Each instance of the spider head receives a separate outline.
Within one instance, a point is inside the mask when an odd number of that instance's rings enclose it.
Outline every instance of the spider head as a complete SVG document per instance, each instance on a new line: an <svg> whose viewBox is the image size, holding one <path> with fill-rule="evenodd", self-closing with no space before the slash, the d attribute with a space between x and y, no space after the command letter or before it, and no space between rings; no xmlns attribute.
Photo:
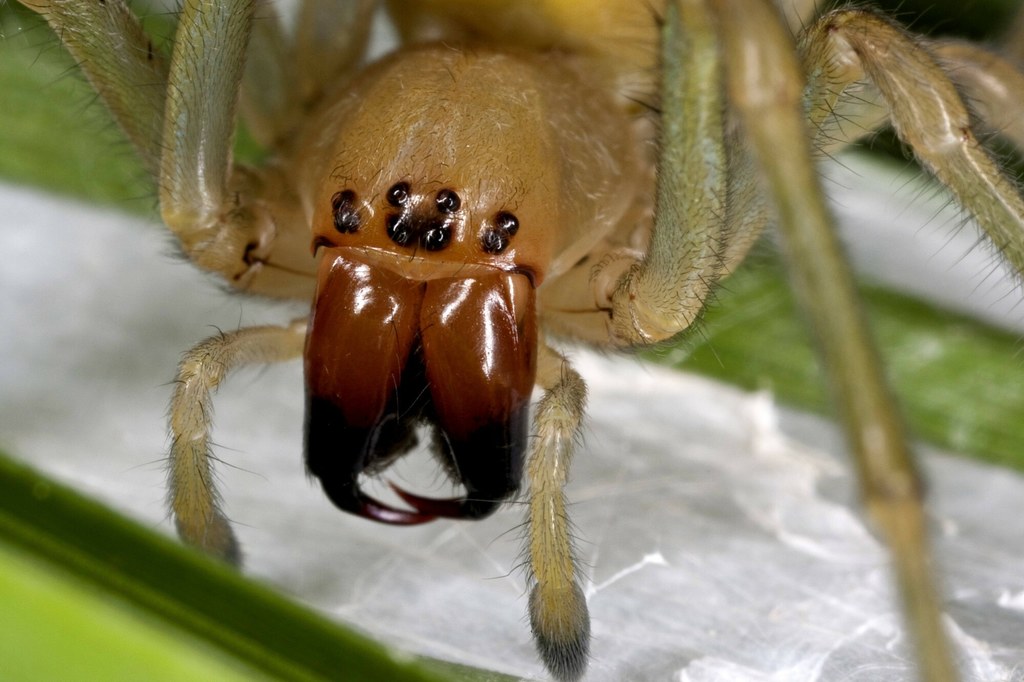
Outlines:
<svg viewBox="0 0 1024 682"><path fill-rule="evenodd" d="M523 105L531 78L529 66L501 55L468 55L436 45L429 54L383 62L326 116L314 148L325 155L307 165L314 249L320 259L317 288L305 354L307 396L306 463L337 507L389 523L418 523L436 517L480 518L488 514L518 490L527 443L529 402L535 380L538 333L536 291L549 271L564 218L562 163L542 109ZM466 492L455 500L432 500L398 491L412 510L395 509L371 498L359 488L360 476L378 474L413 446L420 425L425 425L441 465Z"/></svg>
<svg viewBox="0 0 1024 682"><path fill-rule="evenodd" d="M510 200L507 183L478 180L474 184L440 166L413 167L340 186L332 182L322 191L314 221L313 247L321 260L305 355L307 396L306 453L308 471L319 478L330 499L342 509L383 522L402 524L425 522L437 517L482 518L517 491L522 474L528 428L528 408L536 373L537 320L535 291L544 274L545 233L528 240L540 210L532 200ZM395 488L412 510L394 509L360 490L359 476L377 474L413 447L421 424L431 433L434 452L448 475L466 490L463 498L439 500L420 497ZM520 231L519 214L531 222Z"/></svg>

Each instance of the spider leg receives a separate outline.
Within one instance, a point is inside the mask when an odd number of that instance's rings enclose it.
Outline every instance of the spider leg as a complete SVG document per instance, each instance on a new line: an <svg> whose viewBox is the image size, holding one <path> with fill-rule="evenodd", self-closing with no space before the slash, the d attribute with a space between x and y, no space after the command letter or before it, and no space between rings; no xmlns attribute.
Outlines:
<svg viewBox="0 0 1024 682"><path fill-rule="evenodd" d="M949 76L927 50L900 28L878 14L854 10L841 10L823 16L801 39L801 50L808 73L823 73L830 82L829 89L838 94L848 85L867 79L881 95L897 133L912 149L921 164L952 191L960 204L972 214L998 250L1017 272L1024 272L1024 202L1016 185L978 141L972 129L968 110ZM1021 80L1007 75L1009 65L1004 66L1001 84L1016 85ZM992 124L999 125L1002 119L992 119ZM1020 101L1013 105L1020 111ZM970 80L966 70L963 78Z"/></svg>
<svg viewBox="0 0 1024 682"><path fill-rule="evenodd" d="M985 129L1009 139L1019 149L1024 149L1024 74L1005 58L976 45L956 40L942 40L929 45L948 75L964 94L964 98L971 103L974 113L978 115Z"/></svg>
<svg viewBox="0 0 1024 682"><path fill-rule="evenodd" d="M302 231L301 209L285 170L274 163L255 170L231 162L237 100L255 4L254 0L188 0L183 7L170 62L155 48L123 0L84 3L76 0L37 0L27 4L46 19L65 43L136 149L158 188L162 216L191 260L204 269L220 274L235 287L266 295L305 298L313 292L307 236Z"/></svg>
<svg viewBox="0 0 1024 682"><path fill-rule="evenodd" d="M892 549L897 579L919 654L923 680L956 680L956 676L929 567L921 486L907 443L904 429L858 303L852 279L837 242L814 169L802 105L803 74L788 35L769 4L713 0L726 55L726 88L760 163L777 210L794 291L817 336L819 352L856 461L866 506ZM824 36L833 36L829 17L816 24ZM913 135L928 134L915 124ZM838 59L824 64L847 65Z"/></svg>
<svg viewBox="0 0 1024 682"><path fill-rule="evenodd" d="M169 71L159 183L160 210L165 224L177 235L189 257L201 267L219 273L237 286L244 286L268 254L275 235L275 221L263 204L255 201L265 181L249 170L234 166L231 157L237 100L255 8L254 0L186 0L180 14Z"/></svg>
<svg viewBox="0 0 1024 682"><path fill-rule="evenodd" d="M529 603L530 622L538 650L549 671L560 681L577 680L585 673L589 652L590 624L586 601L579 584L580 576L572 545L564 490L584 411L587 390L584 381L559 354L542 344L538 360L538 384L546 390L534 414L535 437L527 465L528 495L528 552L532 586Z"/></svg>
<svg viewBox="0 0 1024 682"><path fill-rule="evenodd" d="M377 0L362 0L340 3L335 0L304 0L294 7L262 0L257 8L241 91L240 109L250 132L265 147L280 146L294 135L296 125L317 103L327 88L337 87L341 76L350 71L364 55L370 33L370 25L378 4ZM294 26L289 32L284 25ZM288 17L282 16L282 12L290 12Z"/></svg>
<svg viewBox="0 0 1024 682"><path fill-rule="evenodd" d="M241 557L237 542L226 517L220 508L220 499L212 470L209 434L213 417L212 394L229 372L239 366L279 362L295 358L302 354L305 342L306 321L301 319L287 327L253 327L209 338L185 353L179 366L175 390L170 405L169 426L171 437L169 465L169 501L179 535L188 543L234 564L240 563Z"/></svg>
<svg viewBox="0 0 1024 682"><path fill-rule="evenodd" d="M1020 64L1024 64L1024 6L1020 6L1016 12L1007 29L1000 40L1000 52L1005 58L1013 63Z"/></svg>
<svg viewBox="0 0 1024 682"><path fill-rule="evenodd" d="M611 300L611 334L622 345L648 344L663 340L690 326L700 312L711 287L723 269L721 252L726 237L727 161L724 143L723 106L719 84L720 56L712 20L699 2L680 2L667 5L662 44L661 135L654 226L647 255L619 278Z"/></svg>
<svg viewBox="0 0 1024 682"><path fill-rule="evenodd" d="M1019 150L1024 148L1024 74L1003 56L966 41L948 39L923 43L933 55L945 74L957 87L986 132L1002 136L1014 143ZM866 80L851 82L848 75L838 76L843 55L833 55L831 62L823 62L819 47L812 49L806 43L801 45L808 81L805 98L808 119L815 134L813 144L815 149L829 155L875 131L890 121L890 111L882 92L872 83Z"/></svg>
<svg viewBox="0 0 1024 682"><path fill-rule="evenodd" d="M165 56L157 50L124 0L109 0L105 2L81 2L77 0L29 0L22 3L42 15L78 62L89 81L105 102L135 148L148 171L156 178L159 171L168 65Z"/></svg>
<svg viewBox="0 0 1024 682"><path fill-rule="evenodd" d="M862 138L875 132L889 122L889 111L880 92L870 82L860 81L838 89L833 78L831 65L805 65L806 85L804 92L804 105L807 124L812 134L812 150L819 156L832 156Z"/></svg>
<svg viewBox="0 0 1024 682"><path fill-rule="evenodd" d="M703 4L691 1L667 4L662 40L661 133L653 232L647 253L641 260L622 252L610 252L590 279L597 298L611 309L610 342L619 345L645 345L664 340L688 328L699 315L714 283L729 274L743 259L773 215L757 176L754 157L724 107L720 80L721 56L713 21Z"/></svg>
<svg viewBox="0 0 1024 682"><path fill-rule="evenodd" d="M793 34L797 34L813 22L824 4L824 0L777 0L776 4L781 12L786 24Z"/></svg>

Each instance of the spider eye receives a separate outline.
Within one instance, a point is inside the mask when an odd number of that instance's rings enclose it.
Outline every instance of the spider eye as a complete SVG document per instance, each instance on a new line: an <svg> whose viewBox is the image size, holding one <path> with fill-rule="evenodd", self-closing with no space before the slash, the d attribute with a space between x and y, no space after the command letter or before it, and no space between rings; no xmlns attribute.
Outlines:
<svg viewBox="0 0 1024 682"><path fill-rule="evenodd" d="M438 251L443 249L447 246L451 239L451 228L446 224L442 224L426 231L423 236L421 241L424 248L428 251Z"/></svg>
<svg viewBox="0 0 1024 682"><path fill-rule="evenodd" d="M342 233L351 233L357 231L361 224L361 220L355 205L357 196L353 190L344 190L333 195L332 200L332 206L334 218L334 225L337 230Z"/></svg>
<svg viewBox="0 0 1024 682"><path fill-rule="evenodd" d="M406 246L413 242L414 236L414 231L406 214L391 214L386 217L386 231L388 236L392 241L400 246Z"/></svg>
<svg viewBox="0 0 1024 682"><path fill-rule="evenodd" d="M510 236L514 236L519 228L519 222L517 218L512 212L502 211L496 214L495 219L495 225L497 229L505 231Z"/></svg>
<svg viewBox="0 0 1024 682"><path fill-rule="evenodd" d="M410 185L406 182L400 182L391 186L387 192L386 199L389 204L394 207L400 207L406 204L410 195Z"/></svg>
<svg viewBox="0 0 1024 682"><path fill-rule="evenodd" d="M458 194L452 190L448 189L442 189L437 194L435 200L437 208L441 213L448 214L456 212L461 207L461 200Z"/></svg>
<svg viewBox="0 0 1024 682"><path fill-rule="evenodd" d="M498 229L492 229L485 232L481 238L482 245L485 252L493 254L499 254L507 248L509 242L507 234Z"/></svg>
<svg viewBox="0 0 1024 682"><path fill-rule="evenodd" d="M485 231L481 236L481 242L483 249L486 253L495 254L501 253L508 247L511 237L515 235L519 228L519 221L515 215L506 211L501 211L494 215L493 226Z"/></svg>

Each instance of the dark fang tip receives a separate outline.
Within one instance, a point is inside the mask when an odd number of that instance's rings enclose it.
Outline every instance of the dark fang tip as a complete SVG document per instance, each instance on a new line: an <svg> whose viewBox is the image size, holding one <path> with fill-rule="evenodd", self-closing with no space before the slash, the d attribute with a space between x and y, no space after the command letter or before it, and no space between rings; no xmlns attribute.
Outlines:
<svg viewBox="0 0 1024 682"><path fill-rule="evenodd" d="M422 497L404 490L389 481L390 488L408 504L414 508L417 512L443 518L459 518L463 516L462 509L465 502L464 498L453 498L439 499Z"/></svg>
<svg viewBox="0 0 1024 682"><path fill-rule="evenodd" d="M529 606L531 628L538 653L545 666L554 678L560 682L577 682L585 674L589 660L590 630L589 614L584 596L578 585L573 584L572 589L559 596L555 603L543 603L552 599L550 594L546 600L541 595L540 585L536 584L531 591Z"/></svg>
<svg viewBox="0 0 1024 682"><path fill-rule="evenodd" d="M323 488L331 502L340 509L378 522L394 525L417 525L435 520L436 516L418 511L412 511L395 508L379 501L360 490L357 483L353 481L347 481L339 485L332 481L326 481L322 480Z"/></svg>
<svg viewBox="0 0 1024 682"><path fill-rule="evenodd" d="M433 521L437 516L418 511L409 511L395 508L385 504L357 490L356 494L360 504L359 514L375 521L395 525L415 525Z"/></svg>
<svg viewBox="0 0 1024 682"><path fill-rule="evenodd" d="M484 518L494 512L501 505L504 498L496 499L472 499L467 497L439 499L423 497L404 490L393 483L389 482L391 489L419 513L439 518L461 519L474 520Z"/></svg>

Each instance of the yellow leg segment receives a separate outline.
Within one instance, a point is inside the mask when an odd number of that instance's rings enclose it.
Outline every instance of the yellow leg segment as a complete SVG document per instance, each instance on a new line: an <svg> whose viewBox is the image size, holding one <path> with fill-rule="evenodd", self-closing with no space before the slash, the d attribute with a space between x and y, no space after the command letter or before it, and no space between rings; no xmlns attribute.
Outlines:
<svg viewBox="0 0 1024 682"><path fill-rule="evenodd" d="M231 370L239 366L283 361L299 357L304 348L306 323L303 319L287 327L253 327L209 338L186 353L179 366L176 387L171 401L169 423L172 441L169 462L169 501L179 535L187 543L234 564L241 563L240 551L229 522L220 507L220 496L215 485L209 435L213 417L212 393Z"/></svg>
<svg viewBox="0 0 1024 682"><path fill-rule="evenodd" d="M550 671L560 681L578 680L585 673L589 649L590 627L587 605L579 583L578 569L573 550L564 489L585 406L586 388L582 379L560 355L542 346L538 369L538 383L546 389L535 413L535 439L527 467L529 489L528 516L530 569L533 583L529 604L531 626L540 655Z"/></svg>

